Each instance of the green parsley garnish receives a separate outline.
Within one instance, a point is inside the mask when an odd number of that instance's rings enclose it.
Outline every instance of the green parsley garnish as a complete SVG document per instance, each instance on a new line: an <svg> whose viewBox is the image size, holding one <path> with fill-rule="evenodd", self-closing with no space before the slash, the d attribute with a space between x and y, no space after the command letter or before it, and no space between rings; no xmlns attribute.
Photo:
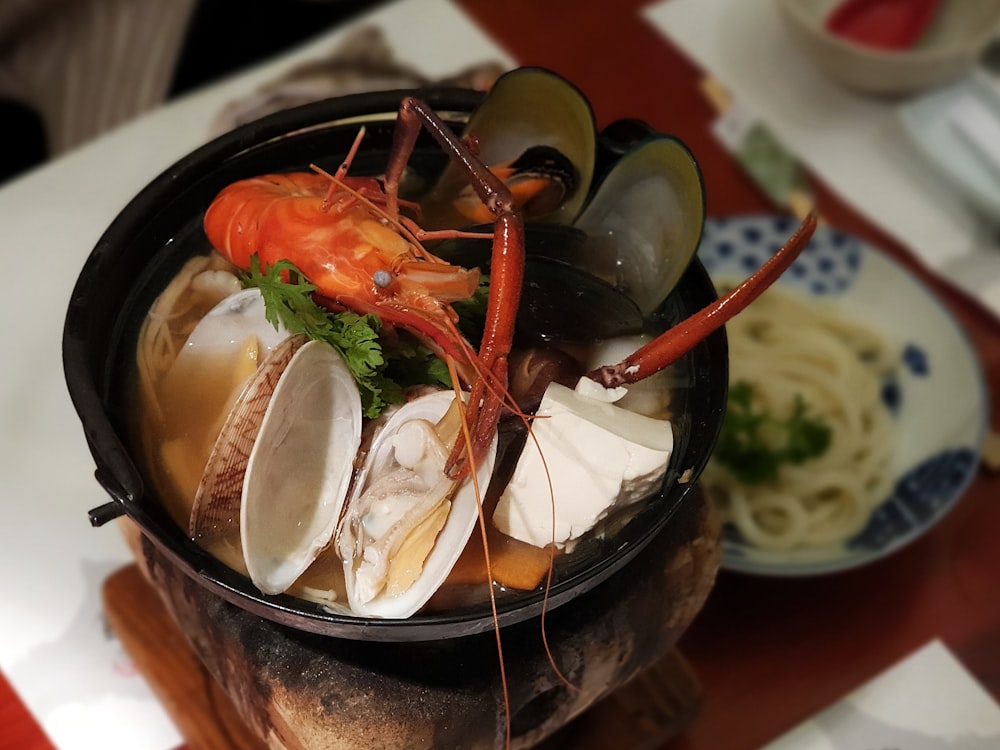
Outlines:
<svg viewBox="0 0 1000 750"><path fill-rule="evenodd" d="M410 384L418 383L436 385L451 389L452 383L446 363L428 348L411 337L400 336L391 341L383 343L387 366L384 374L396 382Z"/></svg>
<svg viewBox="0 0 1000 750"><path fill-rule="evenodd" d="M753 386L744 380L730 385L727 411L714 456L739 480L748 484L775 480L782 464L800 464L807 460L821 455L830 447L831 429L821 418L808 416L806 402L797 394L792 413L787 420L779 419L768 413L754 409L752 402Z"/></svg>
<svg viewBox="0 0 1000 750"><path fill-rule="evenodd" d="M376 417L387 404L402 402L402 388L385 375L386 361L379 339L381 321L374 315L360 315L351 312L331 313L319 306L311 296L316 289L289 260L281 260L262 270L256 255L251 258L251 268L242 281L245 288L254 287L259 288L265 304L267 319L277 328L279 321L291 334L304 334L311 339L323 341L334 347L343 357L361 392L363 413L370 418ZM281 277L285 272L288 276L287 282Z"/></svg>

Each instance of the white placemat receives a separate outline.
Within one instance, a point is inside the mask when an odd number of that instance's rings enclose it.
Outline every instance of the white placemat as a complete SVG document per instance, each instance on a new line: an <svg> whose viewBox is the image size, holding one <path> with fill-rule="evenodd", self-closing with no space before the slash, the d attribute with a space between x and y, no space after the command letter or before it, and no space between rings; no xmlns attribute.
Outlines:
<svg viewBox="0 0 1000 750"><path fill-rule="evenodd" d="M996 227L976 213L909 142L898 117L899 103L863 97L841 88L821 74L799 49L783 24L774 0L664 0L644 8L644 18L681 49L708 74L718 79L744 108L751 112L827 186L868 219L913 252L923 263L977 299L1000 316L1000 244Z"/></svg>
<svg viewBox="0 0 1000 750"><path fill-rule="evenodd" d="M762 750L842 750L875 749L926 750L950 748L954 750L992 750L1000 746L1000 707L939 639L927 644L766 746Z"/></svg>
<svg viewBox="0 0 1000 750"><path fill-rule="evenodd" d="M223 104L247 95L305 61L325 54L360 23L378 23L398 58L430 77L444 77L472 64L493 59L509 66L509 57L448 0L398 0L345 27L334 29L295 51L165 106L0 188L0 257L7 274L4 295L8 321L6 351L0 364L0 482L3 489L4 520L0 527L0 668L56 746L65 750L160 750L178 745L181 737L102 620L99 589L106 575L131 559L116 528L90 529L86 512L108 500L93 478L94 465L64 383L60 348L63 322L71 290L88 254L115 215L136 192L163 169L208 139L212 123Z"/></svg>

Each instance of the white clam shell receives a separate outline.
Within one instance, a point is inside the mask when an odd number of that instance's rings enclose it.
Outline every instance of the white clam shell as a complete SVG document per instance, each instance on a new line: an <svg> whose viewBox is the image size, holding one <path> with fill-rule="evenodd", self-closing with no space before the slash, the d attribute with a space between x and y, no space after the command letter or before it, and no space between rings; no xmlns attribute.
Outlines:
<svg viewBox="0 0 1000 750"><path fill-rule="evenodd" d="M277 329L266 319L263 299L258 289L247 289L225 297L208 312L191 331L166 374L162 387L164 403L176 404L180 413L187 415L187 425L177 428L188 434L204 434L208 441L206 449L216 437L226 417L259 361L263 361L269 352L290 335L282 326Z"/></svg>
<svg viewBox="0 0 1000 750"><path fill-rule="evenodd" d="M239 521L245 476L250 455L261 428L263 420L279 379L296 353L307 341L306 336L296 335L283 340L260 364L243 389L225 420L211 451L201 480L196 491L189 521L189 534L206 546L226 535Z"/></svg>
<svg viewBox="0 0 1000 750"><path fill-rule="evenodd" d="M264 593L275 594L285 591L308 567L333 536L348 488L361 437L362 414L359 391L341 356L325 343L310 341L294 355L278 381L249 458L243 485L240 519L241 538L247 570L255 585Z"/></svg>
<svg viewBox="0 0 1000 750"><path fill-rule="evenodd" d="M259 289L252 288L239 291L224 298L207 313L192 330L172 366L167 378L181 380L185 389L205 378L204 368L215 366L214 358L239 349L244 341L251 336L255 336L264 350L269 351L290 335L282 325L277 328L267 320L264 302Z"/></svg>
<svg viewBox="0 0 1000 750"><path fill-rule="evenodd" d="M415 582L404 591L393 594L370 582L388 562L379 547L366 545L364 537L406 522L407 512L418 504L433 503L454 490L454 484L442 473L447 451L439 452L430 464L409 469L400 467L400 461L410 466L417 457L434 455L436 448L422 445L415 422L419 420L434 424L447 412L455 397L451 391L441 391L424 395L406 404L393 414L373 442L364 466L355 483L337 538L338 550L344 561L347 595L352 611L358 615L387 618L407 618L417 612L443 583L466 545L479 517L475 484L468 478L454 491L448 516ZM495 461L497 442L496 437L477 473L480 494L485 494ZM388 495L371 491L376 484L390 475L399 483Z"/></svg>

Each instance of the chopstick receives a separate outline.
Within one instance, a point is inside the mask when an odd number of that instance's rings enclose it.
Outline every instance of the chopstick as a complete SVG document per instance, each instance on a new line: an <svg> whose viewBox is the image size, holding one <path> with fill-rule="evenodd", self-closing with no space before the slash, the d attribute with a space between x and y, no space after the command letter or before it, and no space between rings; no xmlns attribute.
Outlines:
<svg viewBox="0 0 1000 750"><path fill-rule="evenodd" d="M1000 432L987 428L981 453L981 463L983 468L988 471L993 472L1000 471Z"/></svg>
<svg viewBox="0 0 1000 750"><path fill-rule="evenodd" d="M706 76L698 83L702 94L718 115L713 132L760 189L776 204L801 220L815 211L815 203L797 159L782 146L780 142L760 120L738 105L721 81L711 76ZM754 161L753 149L765 152L763 161Z"/></svg>

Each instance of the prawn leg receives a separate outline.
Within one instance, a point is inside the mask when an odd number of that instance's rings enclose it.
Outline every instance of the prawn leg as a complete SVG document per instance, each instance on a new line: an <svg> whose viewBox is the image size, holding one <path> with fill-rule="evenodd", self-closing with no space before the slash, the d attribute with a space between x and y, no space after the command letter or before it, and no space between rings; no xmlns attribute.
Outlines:
<svg viewBox="0 0 1000 750"><path fill-rule="evenodd" d="M507 187L426 104L408 96L401 102L390 155L384 176L387 210L391 216L398 216L398 190L403 171L422 127L434 138L448 157L463 169L479 198L494 216L491 269L485 328L478 358L481 368L471 390L467 415L473 455L477 463L491 441L503 405L501 394L506 391L508 355L512 344L515 316L520 301L525 253L525 241L523 220ZM458 440L447 461L446 472L452 479L464 476L469 470L465 447Z"/></svg>
<svg viewBox="0 0 1000 750"><path fill-rule="evenodd" d="M662 334L617 364L602 366L588 373L586 376L608 388L634 383L651 375L671 364L757 299L794 261L807 245L817 225L817 216L812 212L783 246L753 274L730 292Z"/></svg>

